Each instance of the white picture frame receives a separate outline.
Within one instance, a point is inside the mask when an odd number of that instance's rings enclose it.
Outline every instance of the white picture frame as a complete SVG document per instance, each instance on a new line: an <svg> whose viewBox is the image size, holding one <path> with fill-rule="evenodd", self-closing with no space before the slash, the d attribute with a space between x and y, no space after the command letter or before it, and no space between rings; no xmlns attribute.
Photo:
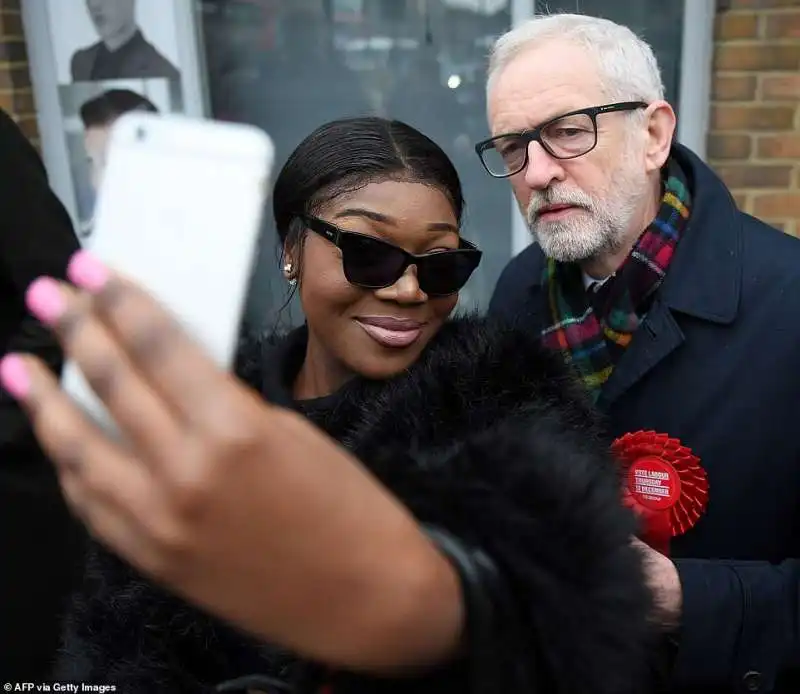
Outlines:
<svg viewBox="0 0 800 694"><path fill-rule="evenodd" d="M144 108L154 107L160 112L206 117L210 115L196 4L193 0L22 0L22 12L43 157L52 187L67 209L83 242L90 242L92 213L94 204L97 156L91 156L86 124L81 116L90 112L82 106L99 99L116 110L121 102L131 106L140 96Z"/></svg>

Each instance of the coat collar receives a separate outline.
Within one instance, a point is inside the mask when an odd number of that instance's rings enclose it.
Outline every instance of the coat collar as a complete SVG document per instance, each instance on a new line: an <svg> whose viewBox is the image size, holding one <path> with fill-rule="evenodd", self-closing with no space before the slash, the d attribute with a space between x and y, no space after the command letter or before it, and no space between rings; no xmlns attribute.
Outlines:
<svg viewBox="0 0 800 694"><path fill-rule="evenodd" d="M693 193L693 206L689 223L663 284L662 297L664 304L675 311L713 322L724 324L732 323L738 312L742 281L742 218L729 191L717 175L692 152L683 146L675 145L672 152L687 173Z"/></svg>

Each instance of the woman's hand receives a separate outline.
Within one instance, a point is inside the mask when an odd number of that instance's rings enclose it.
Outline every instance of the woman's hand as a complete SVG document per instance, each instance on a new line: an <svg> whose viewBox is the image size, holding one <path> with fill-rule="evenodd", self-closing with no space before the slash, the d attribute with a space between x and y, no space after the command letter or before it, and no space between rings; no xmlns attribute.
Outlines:
<svg viewBox="0 0 800 694"><path fill-rule="evenodd" d="M28 289L29 310L54 330L68 357L74 360L119 427L121 438L111 437L85 416L36 357L9 355L0 363L0 378L5 388L22 403L32 421L38 439L55 464L67 502L95 536L134 565L196 603L266 639L335 666L380 671L436 662L456 648L461 630L461 602L455 573L419 530L413 519L354 459L298 415L269 405L216 366L163 309L139 288L107 270L86 252L79 252L70 263L69 279L82 290L42 277Z"/></svg>

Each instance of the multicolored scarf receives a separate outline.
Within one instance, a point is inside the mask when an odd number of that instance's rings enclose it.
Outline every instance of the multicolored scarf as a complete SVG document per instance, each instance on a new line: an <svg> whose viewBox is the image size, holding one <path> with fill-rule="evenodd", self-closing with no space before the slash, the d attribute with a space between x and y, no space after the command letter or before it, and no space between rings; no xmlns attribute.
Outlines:
<svg viewBox="0 0 800 694"><path fill-rule="evenodd" d="M556 262L549 258L544 271L543 283L548 289L549 314L553 322L541 333L544 346L561 351L567 361L575 367L594 399L598 398L602 387L612 373L615 353L627 348L644 317L653 296L662 283L675 249L688 221L691 203L687 180L679 165L672 160L667 164L662 201L658 215L636 242L629 255L615 274L604 283L598 293L599 300L591 301L584 285L582 271L577 264Z"/></svg>

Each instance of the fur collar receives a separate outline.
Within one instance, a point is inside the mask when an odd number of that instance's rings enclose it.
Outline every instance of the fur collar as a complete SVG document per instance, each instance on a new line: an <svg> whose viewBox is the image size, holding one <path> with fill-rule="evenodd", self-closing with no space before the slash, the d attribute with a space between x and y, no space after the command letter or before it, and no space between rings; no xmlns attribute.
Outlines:
<svg viewBox="0 0 800 694"><path fill-rule="evenodd" d="M419 360L407 370L388 380L376 381L356 377L333 395L309 403L293 402L290 389L303 362L307 337L306 327L298 328L285 337L246 341L241 350L237 371L241 377L271 402L300 410L333 437L356 452L363 452L378 444L382 447L398 445L407 450L410 439L416 447L427 450L463 441L508 419L529 417L556 407L569 424L580 428L593 438L599 435L600 421L583 388L564 364L560 356L541 347L539 341L494 319L469 315L448 321L426 347Z"/></svg>

